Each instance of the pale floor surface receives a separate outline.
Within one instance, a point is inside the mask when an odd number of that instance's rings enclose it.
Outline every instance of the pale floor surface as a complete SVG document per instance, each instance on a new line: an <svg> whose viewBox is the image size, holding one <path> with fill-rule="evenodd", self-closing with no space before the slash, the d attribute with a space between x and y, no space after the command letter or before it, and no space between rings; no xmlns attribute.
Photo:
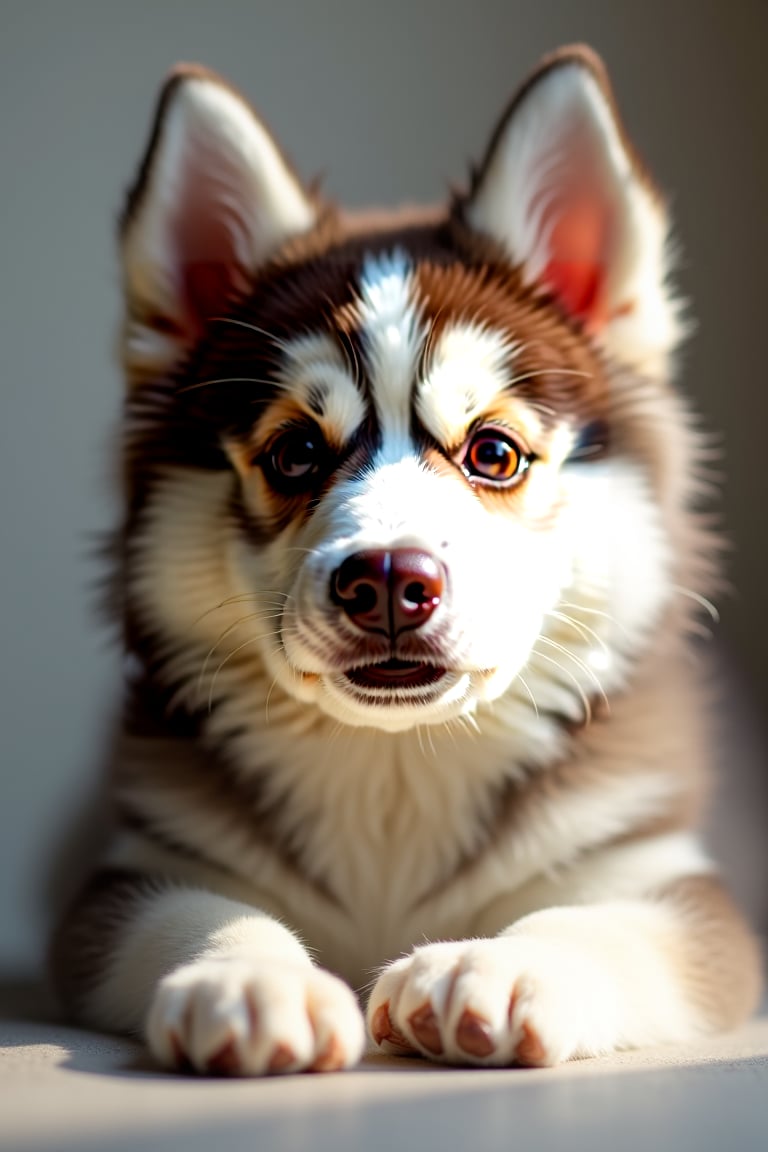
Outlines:
<svg viewBox="0 0 768 1152"><path fill-rule="evenodd" d="M156 1072L136 1043L46 1022L27 1006L12 1010L12 999L0 1023L0 1148L5 1152L139 1152L290 1152L295 1149L335 1152L469 1149L474 1152L496 1149L547 1152L616 1149L620 1152L768 1152L768 1011L737 1033L687 1047L669 1047L574 1063L550 1070L463 1070L438 1068L422 1062L369 1056L356 1072L247 1081L185 1078Z"/></svg>

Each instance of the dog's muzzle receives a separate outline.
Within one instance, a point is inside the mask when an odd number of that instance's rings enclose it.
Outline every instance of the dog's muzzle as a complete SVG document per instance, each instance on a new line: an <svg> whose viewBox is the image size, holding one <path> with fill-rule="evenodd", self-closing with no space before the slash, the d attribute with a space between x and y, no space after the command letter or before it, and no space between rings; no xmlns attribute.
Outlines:
<svg viewBox="0 0 768 1152"><path fill-rule="evenodd" d="M417 631L425 626L441 603L446 585L446 575L442 564L428 552L409 548L375 549L361 551L348 556L332 574L330 592L332 601L339 606L356 628L367 634L386 638L393 653L404 634ZM426 687L443 677L445 669L426 662L393 658L349 670L346 675L358 688L388 690Z"/></svg>
<svg viewBox="0 0 768 1152"><path fill-rule="evenodd" d="M355 553L345 559L331 577L331 598L360 630L388 637L393 647L402 633L422 628L439 605L444 592L445 580L442 565L429 553L413 549L402 548L390 550L368 550Z"/></svg>

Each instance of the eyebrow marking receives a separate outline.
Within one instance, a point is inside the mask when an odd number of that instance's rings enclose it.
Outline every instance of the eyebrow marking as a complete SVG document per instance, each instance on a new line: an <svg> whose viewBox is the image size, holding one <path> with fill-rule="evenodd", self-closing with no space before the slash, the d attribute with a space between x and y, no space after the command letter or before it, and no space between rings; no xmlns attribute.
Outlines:
<svg viewBox="0 0 768 1152"><path fill-rule="evenodd" d="M481 416L508 388L514 357L520 347L502 332L481 324L464 322L445 327L432 346L426 373L417 386L415 403L418 416L429 432L441 443L451 445L462 439L468 426Z"/></svg>
<svg viewBox="0 0 768 1152"><path fill-rule="evenodd" d="M356 383L350 374L347 361L342 350L334 339L326 333L309 333L286 342L284 349L284 360L277 377L277 384L285 396L332 426L340 441L344 442L350 439L365 419L366 407Z"/></svg>

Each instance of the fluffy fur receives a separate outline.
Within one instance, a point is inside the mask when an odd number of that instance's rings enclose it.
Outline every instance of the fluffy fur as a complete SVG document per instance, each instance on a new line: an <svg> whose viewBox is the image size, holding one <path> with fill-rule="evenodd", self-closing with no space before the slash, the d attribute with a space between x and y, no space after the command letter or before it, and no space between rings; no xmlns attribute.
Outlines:
<svg viewBox="0 0 768 1152"><path fill-rule="evenodd" d="M246 102L213 74L182 67L168 81L121 231L126 306L125 515L117 540L115 583L126 647L126 708L111 760L115 823L108 851L58 932L53 965L67 1004L95 1027L142 1030L159 1061L237 1075L348 1067L362 1055L364 1020L353 991L369 987L368 1031L381 1048L466 1064L540 1064L726 1028L747 1016L760 990L757 948L695 836L708 760L701 691L687 645L699 600L714 587L717 544L696 504L703 476L697 434L668 377L682 322L668 283L667 213L624 134L602 65L587 49L569 48L544 61L504 114L468 190L442 210L353 216L310 196Z"/></svg>

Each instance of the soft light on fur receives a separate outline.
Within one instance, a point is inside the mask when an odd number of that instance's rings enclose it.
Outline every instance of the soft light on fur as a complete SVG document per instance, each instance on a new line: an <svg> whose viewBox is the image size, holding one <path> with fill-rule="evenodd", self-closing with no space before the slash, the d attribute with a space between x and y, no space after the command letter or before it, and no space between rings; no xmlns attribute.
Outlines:
<svg viewBox="0 0 768 1152"><path fill-rule="evenodd" d="M680 308L668 286L668 222L663 203L627 142L602 65L587 48L568 48L544 61L504 114L467 193L430 212L348 216L308 194L244 99L202 68L179 68L167 83L121 230L126 308L125 514L115 545L115 578L131 675L111 761L115 825L108 850L57 934L53 967L68 1005L95 1026L142 1031L162 1064L238 1075L350 1067L364 1051L363 1017L353 993L375 980L366 1011L370 1036L382 1049L460 1063L540 1064L728 1028L748 1015L760 991L758 950L695 835L707 771L706 702L687 648L696 602L714 588L718 545L697 507L700 445L668 375L681 330Z"/></svg>

